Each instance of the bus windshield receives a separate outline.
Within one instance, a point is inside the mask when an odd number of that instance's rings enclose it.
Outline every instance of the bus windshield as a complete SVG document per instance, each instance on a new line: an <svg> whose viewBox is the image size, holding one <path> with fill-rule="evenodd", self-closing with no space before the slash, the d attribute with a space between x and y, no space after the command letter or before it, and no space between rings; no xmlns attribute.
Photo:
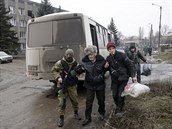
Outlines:
<svg viewBox="0 0 172 129"><path fill-rule="evenodd" d="M80 18L77 18L73 19L69 19L52 21L36 23L32 23L29 25L28 40L28 46L31 47L37 47L46 46L70 44L80 44L85 42L85 39L83 29L82 22Z"/></svg>

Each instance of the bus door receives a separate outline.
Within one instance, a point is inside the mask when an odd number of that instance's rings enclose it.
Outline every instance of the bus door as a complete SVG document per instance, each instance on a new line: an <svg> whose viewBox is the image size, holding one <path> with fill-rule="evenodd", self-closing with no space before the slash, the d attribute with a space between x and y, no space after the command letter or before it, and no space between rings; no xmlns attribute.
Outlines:
<svg viewBox="0 0 172 129"><path fill-rule="evenodd" d="M97 46L97 50L99 54L99 49L98 42L97 38L96 27L90 24L90 28L92 40L93 45Z"/></svg>

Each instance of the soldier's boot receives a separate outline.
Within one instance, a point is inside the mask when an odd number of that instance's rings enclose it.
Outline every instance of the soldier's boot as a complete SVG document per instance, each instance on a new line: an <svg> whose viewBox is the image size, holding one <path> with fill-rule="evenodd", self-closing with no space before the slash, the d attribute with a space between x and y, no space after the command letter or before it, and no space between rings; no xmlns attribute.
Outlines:
<svg viewBox="0 0 172 129"><path fill-rule="evenodd" d="M101 122L103 120L105 119L105 115L104 114L100 114L98 118Z"/></svg>
<svg viewBox="0 0 172 129"><path fill-rule="evenodd" d="M78 111L74 111L74 118L77 120L81 120L81 118L78 113Z"/></svg>
<svg viewBox="0 0 172 129"><path fill-rule="evenodd" d="M60 115L58 122L58 127L63 127L64 123L64 115Z"/></svg>

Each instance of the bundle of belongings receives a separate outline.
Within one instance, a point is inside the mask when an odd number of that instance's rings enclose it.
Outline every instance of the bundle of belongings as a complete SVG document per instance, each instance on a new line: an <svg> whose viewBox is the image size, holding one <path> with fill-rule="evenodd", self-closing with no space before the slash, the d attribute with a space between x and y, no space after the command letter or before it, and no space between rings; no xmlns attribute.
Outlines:
<svg viewBox="0 0 172 129"><path fill-rule="evenodd" d="M150 88L147 86L143 84L141 84L137 82L135 83L129 83L126 85L124 90L121 95L122 97L128 95L132 96L133 97L137 97L143 94L148 93L150 92Z"/></svg>
<svg viewBox="0 0 172 129"><path fill-rule="evenodd" d="M144 64L143 67L142 71L144 71L140 74L143 75L147 76L151 75L152 65L153 64Z"/></svg>

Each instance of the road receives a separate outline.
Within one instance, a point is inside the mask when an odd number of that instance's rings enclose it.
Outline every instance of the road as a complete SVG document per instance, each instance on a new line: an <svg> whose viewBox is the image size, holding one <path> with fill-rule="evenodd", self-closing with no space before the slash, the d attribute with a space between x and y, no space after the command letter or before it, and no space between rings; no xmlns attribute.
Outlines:
<svg viewBox="0 0 172 129"><path fill-rule="evenodd" d="M57 120L58 116L57 111L57 99L50 99L46 97L51 88L53 84L46 80L31 80L27 78L25 74L26 70L25 65L25 59L16 59L11 63L0 64L0 106L0 129L54 129L58 128L57 125ZM65 119L65 124L64 129L69 128L81 128L81 121L73 121L73 113L71 103L67 100L67 107ZM85 103L85 93L82 89L79 93L79 104L80 108L79 112L84 119ZM95 117L95 121L90 124L90 127L98 126L95 123L97 122L99 126L99 122L100 121L96 120L97 115L97 106L96 103L93 107L93 120ZM110 91L109 87L106 89ZM108 112L107 115L108 117ZM86 128L89 126L85 127Z"/></svg>
<svg viewBox="0 0 172 129"><path fill-rule="evenodd" d="M50 89L52 85L52 83L48 81L44 80L32 80L28 79L25 75L25 59L14 59L13 63L0 64L0 129L58 129L57 124L57 99L53 99L45 98ZM93 122L89 126L83 127L81 125L81 121L77 121L73 119L73 113L71 103L67 100L67 107L65 119L65 124L64 129L78 129L97 128L102 126L106 122L104 121L100 122L97 118L98 115L97 110L97 104L95 99L93 110ZM146 77L142 77L143 82L149 82L154 80L167 78L172 78L172 64L166 64L160 63L162 64L152 64L152 75ZM110 90L110 78L107 78L106 83L106 121L110 113L111 109L113 109L113 102ZM84 119L85 101L85 94L84 90L79 91L79 104L80 108L79 112Z"/></svg>

